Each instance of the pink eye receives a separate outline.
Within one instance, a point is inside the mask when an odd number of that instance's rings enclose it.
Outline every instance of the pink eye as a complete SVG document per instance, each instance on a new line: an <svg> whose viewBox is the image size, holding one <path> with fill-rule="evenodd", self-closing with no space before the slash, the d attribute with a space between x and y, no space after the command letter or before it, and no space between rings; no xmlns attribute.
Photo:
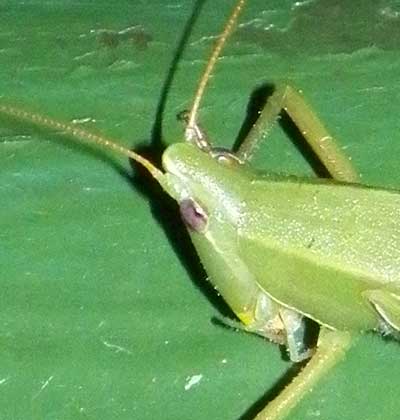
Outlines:
<svg viewBox="0 0 400 420"><path fill-rule="evenodd" d="M187 227L192 230L196 232L203 232L207 226L208 217L204 209L197 203L191 199L185 199L180 202L180 212L182 219Z"/></svg>

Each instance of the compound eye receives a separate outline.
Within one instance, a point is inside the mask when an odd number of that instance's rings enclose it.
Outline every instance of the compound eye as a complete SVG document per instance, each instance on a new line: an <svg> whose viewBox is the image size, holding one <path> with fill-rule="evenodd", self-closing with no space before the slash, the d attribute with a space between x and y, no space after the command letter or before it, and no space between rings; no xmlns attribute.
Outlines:
<svg viewBox="0 0 400 420"><path fill-rule="evenodd" d="M208 216L204 208L203 208L197 203L193 199L185 199L180 202L180 212L182 219L187 227L193 231L200 233L205 231L207 224L208 220Z"/></svg>

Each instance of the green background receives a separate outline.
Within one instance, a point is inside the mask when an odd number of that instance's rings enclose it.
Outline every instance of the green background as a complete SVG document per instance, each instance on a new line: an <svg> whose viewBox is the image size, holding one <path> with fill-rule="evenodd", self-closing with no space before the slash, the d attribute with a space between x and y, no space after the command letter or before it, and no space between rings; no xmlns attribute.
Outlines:
<svg viewBox="0 0 400 420"><path fill-rule="evenodd" d="M2 117L0 129L0 419L248 419L283 385L290 366L277 347L262 339L218 326L213 319L230 313L209 287L177 217L176 208L141 171L135 174L127 161L86 147L70 145L52 135ZM78 120L84 128L105 134L158 160L163 145L182 139L182 127L175 114L188 107L215 34L220 30L233 1L205 1L195 22L189 19L196 9L194 1L13 1L0 1L0 101L67 121ZM375 1L317 0L304 2L251 0L241 18L241 26L223 53L201 109L201 121L215 144L228 146L235 142L246 118L251 94L266 83L289 81L300 87L351 157L366 183L399 187L400 125L398 114L400 102L400 2L396 0ZM334 369L291 415L292 419L396 419L400 408L400 345L370 334L358 340L344 362ZM295 174L310 174L309 166L278 126L255 163L260 167ZM183 51L180 46L187 30L192 31ZM188 386L193 375L202 375L196 385Z"/></svg>

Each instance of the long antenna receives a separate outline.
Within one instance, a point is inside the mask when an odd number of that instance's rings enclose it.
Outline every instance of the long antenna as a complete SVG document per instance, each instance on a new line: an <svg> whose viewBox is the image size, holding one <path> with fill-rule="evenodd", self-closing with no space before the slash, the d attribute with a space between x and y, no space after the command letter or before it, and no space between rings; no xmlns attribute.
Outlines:
<svg viewBox="0 0 400 420"><path fill-rule="evenodd" d="M187 130L194 130L196 126L197 115L202 98L206 87L217 60L226 42L226 41L233 31L239 15L247 0L239 0L233 9L222 32L218 38L204 72L199 82L195 95L192 107L190 111L188 119Z"/></svg>
<svg viewBox="0 0 400 420"><path fill-rule="evenodd" d="M166 190L166 186L165 177L163 173L149 161L140 155L130 150L107 138L96 134L91 133L74 125L58 121L52 119L41 115L16 108L8 105L0 104L0 114L3 114L15 119L24 121L32 125L38 126L40 128L47 128L53 130L59 131L63 134L67 134L73 138L107 148L124 155L134 160L144 166L150 173L161 185Z"/></svg>

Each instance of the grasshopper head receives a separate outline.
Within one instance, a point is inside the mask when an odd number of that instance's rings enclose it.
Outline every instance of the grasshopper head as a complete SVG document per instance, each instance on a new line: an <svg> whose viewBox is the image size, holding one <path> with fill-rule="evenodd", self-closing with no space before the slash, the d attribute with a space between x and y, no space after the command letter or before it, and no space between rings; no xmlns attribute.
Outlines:
<svg viewBox="0 0 400 420"><path fill-rule="evenodd" d="M228 155L215 154L204 152L194 145L189 143L177 143L170 146L164 153L162 160L169 186L169 194L179 202L182 218L191 231L202 232L206 230L210 219L237 224L240 220L240 216L245 205L244 196L246 182L249 182L246 172L241 167L240 163Z"/></svg>

